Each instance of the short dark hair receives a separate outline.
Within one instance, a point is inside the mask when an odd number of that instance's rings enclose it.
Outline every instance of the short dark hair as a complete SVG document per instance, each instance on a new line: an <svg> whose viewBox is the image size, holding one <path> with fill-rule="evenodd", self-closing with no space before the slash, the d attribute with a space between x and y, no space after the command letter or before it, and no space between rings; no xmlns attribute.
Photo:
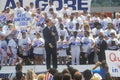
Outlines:
<svg viewBox="0 0 120 80"><path fill-rule="evenodd" d="M48 72L52 74L53 75L58 72L57 69L53 68L50 68Z"/></svg>
<svg viewBox="0 0 120 80"><path fill-rule="evenodd" d="M71 75L69 73L65 73L63 76L63 80L71 80Z"/></svg>
<svg viewBox="0 0 120 80"><path fill-rule="evenodd" d="M22 65L20 64L21 63L17 64L15 68L17 72L18 71L22 69Z"/></svg>
<svg viewBox="0 0 120 80"><path fill-rule="evenodd" d="M55 73L53 79L56 80L62 80L63 78L63 74L61 73Z"/></svg>
<svg viewBox="0 0 120 80"><path fill-rule="evenodd" d="M32 2L30 2L30 5L34 5L34 3Z"/></svg>
<svg viewBox="0 0 120 80"><path fill-rule="evenodd" d="M53 11L53 8L50 8L49 11Z"/></svg>
<svg viewBox="0 0 120 80"><path fill-rule="evenodd" d="M86 69L83 73L83 77L84 75L85 80L90 80L92 76L92 75L91 71L87 69L87 71Z"/></svg>

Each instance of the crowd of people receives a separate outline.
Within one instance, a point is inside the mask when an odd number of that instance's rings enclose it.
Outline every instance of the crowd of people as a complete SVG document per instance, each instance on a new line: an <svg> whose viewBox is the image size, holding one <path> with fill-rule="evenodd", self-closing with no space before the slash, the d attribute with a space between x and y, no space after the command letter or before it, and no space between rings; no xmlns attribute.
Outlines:
<svg viewBox="0 0 120 80"><path fill-rule="evenodd" d="M67 64L66 61L70 55L71 57L71 61L69 64L76 65L85 64L94 64L98 61L102 62L105 58L105 50L119 50L120 46L120 34L119 36L120 30L120 12L116 13L115 18L111 18L104 14L98 15L86 12L86 11L80 12L82 11L71 11L68 7L66 3L61 11L56 11L55 6L53 5L51 0L50 0L48 5L44 11L41 10L41 8L34 8L34 4L30 2L30 5L25 7L25 10L22 6L21 8L20 2L16 2L16 8L12 10L8 7L0 13L0 14L4 14L5 17L6 15L6 21L0 21L0 57L1 65L14 65L18 62L24 63L26 64L30 64L30 60L33 60L34 64L38 65L42 65L44 61L46 61L47 67L47 69L51 68L50 66L51 62L54 68L57 68L57 64ZM23 13L24 13L31 16L31 20L30 20L28 25L26 26L18 26L16 22L15 23L14 18ZM42 19L42 21L38 21ZM8 17L9 14L9 19Z"/></svg>
<svg viewBox="0 0 120 80"><path fill-rule="evenodd" d="M115 77L111 77L110 73L109 72L108 67L105 60L101 62L97 62L95 66L90 69L87 69L81 73L80 71L70 66L68 66L68 67L64 69L60 72L56 69L55 68L51 68L47 71L39 74L40 73L36 74L32 69L27 70L27 73L23 73L22 70L22 64L17 64L15 68L16 70L16 72L11 73L9 76L9 80L119 80L120 78ZM100 67L100 69L96 68L99 67Z"/></svg>

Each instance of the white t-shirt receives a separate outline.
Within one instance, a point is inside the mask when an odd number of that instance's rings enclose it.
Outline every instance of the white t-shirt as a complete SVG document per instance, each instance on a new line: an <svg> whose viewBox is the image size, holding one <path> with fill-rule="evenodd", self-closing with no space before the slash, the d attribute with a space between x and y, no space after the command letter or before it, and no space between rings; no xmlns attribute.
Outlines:
<svg viewBox="0 0 120 80"><path fill-rule="evenodd" d="M61 46L63 48L63 46L64 44L68 46L68 42L65 40L61 41L63 40L59 40L57 43L57 48L59 49L59 46ZM66 49L60 49L61 50L58 50L59 55L58 56L64 57L68 56L67 55Z"/></svg>
<svg viewBox="0 0 120 80"><path fill-rule="evenodd" d="M16 18L18 13L24 13L24 8L21 7L19 8L16 7L14 10L14 17Z"/></svg>
<svg viewBox="0 0 120 80"><path fill-rule="evenodd" d="M8 46L6 41L4 40L2 40L0 41L1 45L0 46L2 54L2 57L7 57L7 50Z"/></svg>
<svg viewBox="0 0 120 80"><path fill-rule="evenodd" d="M103 29L99 29L96 28L92 29L93 36L94 34L96 37L100 34L98 33L103 33L104 32Z"/></svg>
<svg viewBox="0 0 120 80"><path fill-rule="evenodd" d="M114 20L113 18L113 23L114 25L116 30L118 31L118 27L120 23L120 17L119 19L115 18Z"/></svg>
<svg viewBox="0 0 120 80"><path fill-rule="evenodd" d="M71 48L75 47L79 49L81 44L81 40L78 36L75 38L72 36L69 41L70 44L71 42Z"/></svg>
<svg viewBox="0 0 120 80"><path fill-rule="evenodd" d="M104 32L107 37L110 37L111 32L115 34L116 36L116 31L114 29L108 30L110 29L106 29L105 32Z"/></svg>
<svg viewBox="0 0 120 80"><path fill-rule="evenodd" d="M116 49L118 44L118 39L116 38L109 38L107 42L108 45L110 45L112 46L108 46L109 49ZM114 41L116 45L116 46L114 45L113 47L112 45L112 41Z"/></svg>
<svg viewBox="0 0 120 80"><path fill-rule="evenodd" d="M9 46L10 46L13 54L16 54L17 52L17 44L13 39L9 40L8 45Z"/></svg>
<svg viewBox="0 0 120 80"><path fill-rule="evenodd" d="M82 48L83 52L88 53L89 49L90 51L91 45L91 39L88 37L83 37L82 40L82 44L83 42Z"/></svg>
<svg viewBox="0 0 120 80"><path fill-rule="evenodd" d="M36 54L44 54L45 52L44 46L45 42L43 38L38 38L40 39L35 38L33 41L33 44L32 44L34 48L33 53Z"/></svg>
<svg viewBox="0 0 120 80"><path fill-rule="evenodd" d="M66 29L62 29L64 30L58 30L58 35L60 36L64 36L65 40L67 36L68 38L68 33Z"/></svg>
<svg viewBox="0 0 120 80"><path fill-rule="evenodd" d="M67 28L68 26L68 30L71 32L75 30L76 25L76 21L74 20L73 20L69 22Z"/></svg>
<svg viewBox="0 0 120 80"><path fill-rule="evenodd" d="M24 53L26 54L23 55L28 55L28 51L30 46L31 41L27 36L25 39L21 38L22 39L19 39L18 45L21 46L22 49L24 49Z"/></svg>

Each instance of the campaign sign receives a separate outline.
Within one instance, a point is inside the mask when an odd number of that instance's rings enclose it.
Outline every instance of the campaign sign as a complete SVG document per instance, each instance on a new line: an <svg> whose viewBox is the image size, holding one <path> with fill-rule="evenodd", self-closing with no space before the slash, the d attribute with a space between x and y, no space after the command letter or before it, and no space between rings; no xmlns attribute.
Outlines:
<svg viewBox="0 0 120 80"><path fill-rule="evenodd" d="M37 20L36 26L42 26L42 23L44 23L45 19L43 16L39 15L36 16Z"/></svg>
<svg viewBox="0 0 120 80"><path fill-rule="evenodd" d="M109 68L109 71L112 77L120 77L120 51L116 51L106 50L105 52L106 56L106 60Z"/></svg>
<svg viewBox="0 0 120 80"><path fill-rule="evenodd" d="M0 17L0 21L2 22L6 22L6 16L3 14L1 14Z"/></svg>
<svg viewBox="0 0 120 80"><path fill-rule="evenodd" d="M29 17L25 14L27 13L18 13L16 17L15 16L14 21L17 27L18 26L28 26L29 25L29 21L31 21L31 17Z"/></svg>

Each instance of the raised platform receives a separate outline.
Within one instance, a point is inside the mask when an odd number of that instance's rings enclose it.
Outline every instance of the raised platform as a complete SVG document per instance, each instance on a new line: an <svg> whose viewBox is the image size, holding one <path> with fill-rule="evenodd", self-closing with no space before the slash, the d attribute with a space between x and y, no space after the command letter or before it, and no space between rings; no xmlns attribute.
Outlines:
<svg viewBox="0 0 120 80"><path fill-rule="evenodd" d="M32 70L36 73L40 73L45 72L47 71L46 66L47 65L32 65L28 66L23 66L23 70L22 68L24 74L25 73L26 73L28 69L34 69ZM15 72L15 66L3 66L0 71L0 78L7 78L9 74ZM70 65L73 67L76 69L77 69L81 72L82 72L87 69L91 69L94 65ZM68 67L65 65L58 65L57 71L58 70L60 72L64 69Z"/></svg>

